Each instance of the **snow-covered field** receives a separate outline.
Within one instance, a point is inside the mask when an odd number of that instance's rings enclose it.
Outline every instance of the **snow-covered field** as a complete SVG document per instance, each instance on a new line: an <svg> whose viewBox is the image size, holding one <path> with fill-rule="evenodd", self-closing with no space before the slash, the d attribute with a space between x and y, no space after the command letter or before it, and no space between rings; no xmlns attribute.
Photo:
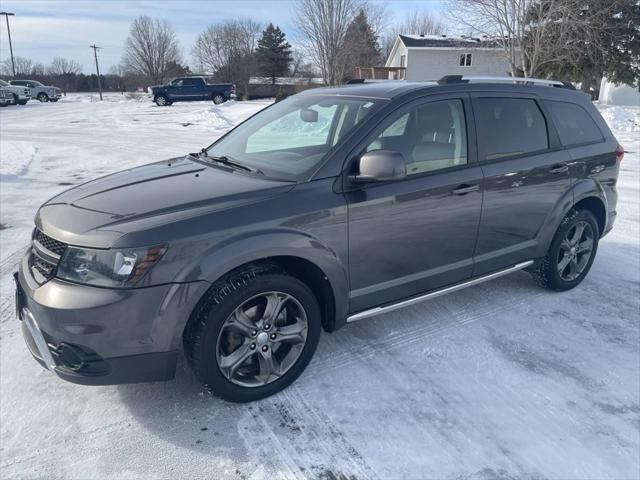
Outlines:
<svg viewBox="0 0 640 480"><path fill-rule="evenodd" d="M42 369L27 353L14 312L11 274L29 238L35 209L47 198L72 185L112 171L201 149L237 122L267 105L266 101L214 105L205 102L158 108L145 98L139 100L110 95L101 103L79 94L53 104L34 103L0 110L0 478L84 478L393 479L452 478L473 480L498 478L629 479L640 477L640 109L604 108L604 115L627 150L619 180L619 216L614 231L602 241L593 269L581 287L560 295L539 288L522 272L323 335L317 354L305 373L289 390L249 406L226 403L206 394L183 363L173 382L89 388L63 382Z"/></svg>

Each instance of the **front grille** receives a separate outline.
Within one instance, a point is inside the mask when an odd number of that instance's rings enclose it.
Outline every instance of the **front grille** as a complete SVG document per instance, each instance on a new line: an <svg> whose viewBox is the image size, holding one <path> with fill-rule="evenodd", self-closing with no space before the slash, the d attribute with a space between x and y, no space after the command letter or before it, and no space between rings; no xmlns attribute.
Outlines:
<svg viewBox="0 0 640 480"><path fill-rule="evenodd" d="M64 252L67 246L65 243L56 240L43 233L43 232L37 229L34 238L34 239L42 245L46 249L51 252L60 257Z"/></svg>
<svg viewBox="0 0 640 480"><path fill-rule="evenodd" d="M51 279L55 274L56 268L68 244L56 240L43 233L43 232L37 229L34 232L32 246L29 261L30 268L37 282L41 284Z"/></svg>

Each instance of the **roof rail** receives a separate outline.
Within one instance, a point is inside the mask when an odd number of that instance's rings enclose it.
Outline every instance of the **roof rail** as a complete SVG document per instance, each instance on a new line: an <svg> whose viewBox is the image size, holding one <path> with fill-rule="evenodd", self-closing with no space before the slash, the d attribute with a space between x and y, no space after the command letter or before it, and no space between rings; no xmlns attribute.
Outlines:
<svg viewBox="0 0 640 480"><path fill-rule="evenodd" d="M438 84L442 85L446 84L467 83L510 83L524 85L541 85L575 90L575 87L571 83L564 81L522 77L475 76L447 75L438 80Z"/></svg>

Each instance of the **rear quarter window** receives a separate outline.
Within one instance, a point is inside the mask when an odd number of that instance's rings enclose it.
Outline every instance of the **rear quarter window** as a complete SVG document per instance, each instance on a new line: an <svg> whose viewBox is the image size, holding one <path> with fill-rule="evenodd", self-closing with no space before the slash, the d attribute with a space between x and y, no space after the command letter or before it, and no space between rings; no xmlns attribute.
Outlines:
<svg viewBox="0 0 640 480"><path fill-rule="evenodd" d="M478 135L483 147L484 154L482 159L487 161L549 149L549 145L546 121L535 100L522 98L480 98L475 101Z"/></svg>
<svg viewBox="0 0 640 480"><path fill-rule="evenodd" d="M568 146L601 141L603 136L596 123L585 109L579 105L571 103L555 101L544 101L549 110L561 141L564 146Z"/></svg>

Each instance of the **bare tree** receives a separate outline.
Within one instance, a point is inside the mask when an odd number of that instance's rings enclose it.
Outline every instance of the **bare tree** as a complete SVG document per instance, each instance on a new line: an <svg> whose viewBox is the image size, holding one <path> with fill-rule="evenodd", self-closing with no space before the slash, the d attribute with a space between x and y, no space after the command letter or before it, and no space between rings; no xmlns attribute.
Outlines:
<svg viewBox="0 0 640 480"><path fill-rule="evenodd" d="M296 7L296 26L306 41L306 47L310 56L321 72L325 85L335 85L340 83L344 76L346 67L345 56L345 51L348 47L344 42L346 32L353 19L364 3L360 0L298 0Z"/></svg>
<svg viewBox="0 0 640 480"><path fill-rule="evenodd" d="M254 55L262 25L251 19L246 18L227 21L208 27L198 35L192 53L202 71L215 77L221 81L237 83L241 85L243 94L247 94L249 78L257 69L257 63Z"/></svg>
<svg viewBox="0 0 640 480"><path fill-rule="evenodd" d="M144 15L134 20L126 43L125 55L123 61L127 70L141 75L154 83L161 83L166 80L168 65L180 62L180 56L179 47L176 35L169 22Z"/></svg>
<svg viewBox="0 0 640 480"><path fill-rule="evenodd" d="M60 57L55 57L48 69L49 74L56 76L61 80L65 97L72 77L82 72L82 67L78 62Z"/></svg>
<svg viewBox="0 0 640 480"><path fill-rule="evenodd" d="M443 34L445 31L445 25L442 20L426 10L416 9L406 13L402 19L391 25L381 37L383 56L388 57L391 52L394 42L398 35L403 34L428 35L435 34Z"/></svg>
<svg viewBox="0 0 640 480"><path fill-rule="evenodd" d="M502 49L510 64L512 75L533 76L542 71L547 64L562 62L571 62L576 53L585 48L597 48L596 43L589 40L600 35L598 22L587 22L582 13L587 6L585 0L449 0L447 11L451 17L458 25L468 28L471 33L491 37ZM611 13L604 8L598 13L603 15L602 25L606 24L603 17Z"/></svg>
<svg viewBox="0 0 640 480"><path fill-rule="evenodd" d="M28 77L34 74L34 70L41 64L35 64L32 60L22 57L18 56L14 58L15 64L15 78ZM11 62L11 58L8 58L3 61L0 69L3 75L8 76L13 76L13 74Z"/></svg>

